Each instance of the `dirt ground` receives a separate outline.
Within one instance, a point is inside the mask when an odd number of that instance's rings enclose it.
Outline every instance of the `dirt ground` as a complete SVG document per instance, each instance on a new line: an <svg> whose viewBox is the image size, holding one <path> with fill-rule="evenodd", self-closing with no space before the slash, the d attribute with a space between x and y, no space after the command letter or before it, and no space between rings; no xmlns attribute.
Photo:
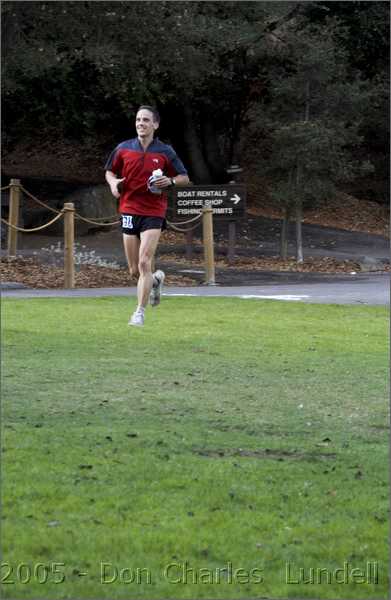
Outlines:
<svg viewBox="0 0 391 600"><path fill-rule="evenodd" d="M341 194L335 200L317 209L305 212L303 223L305 258L304 263L297 263L294 256L294 224L291 223L289 254L287 261L279 258L279 240L281 225L281 214L272 205L249 206L246 219L237 224L234 262L230 265L227 258L228 236L227 222L215 221L215 263L217 272L224 273L224 279L248 284L257 272L324 273L345 273L359 272L365 268L358 255L377 251L372 248L382 247L382 264L374 263L372 270L389 271L389 261L384 258L385 239L389 236L389 221L387 207L373 202L360 201L346 194ZM19 256L15 258L2 257L0 263L0 276L3 283L11 282L34 288L62 288L64 280L62 238L48 235L20 234L18 242ZM77 238L76 249L77 260L75 281L76 287L110 287L134 285L126 268L119 227L98 230ZM157 256L158 265L167 271L167 285L198 285L203 279L203 252L200 227L194 231L191 257L188 253L185 234L169 229L163 233ZM342 244L350 248L350 255L338 254L338 247Z"/></svg>
<svg viewBox="0 0 391 600"><path fill-rule="evenodd" d="M389 237L389 209L388 205L356 198L340 191L335 197L313 209L304 211L303 228L305 261L300 264L295 261L294 234L294 223L290 224L288 260L279 259L279 240L282 214L268 196L268 184L256 168L250 168L242 173L247 189L247 218L237 224L234 262L228 265L227 257L228 235L226 222L214 220L216 273L220 274L225 282L253 284L259 273L322 274L359 272L363 270L389 270L388 253L385 240ZM70 141L59 140L54 154L52 145L43 139L26 140L4 153L2 171L4 183L8 182L10 177L19 177L28 190L53 207L76 188L104 183L103 166L107 157L107 139L97 139L92 147L87 140L85 148ZM62 225L56 235L21 234L18 238L18 258L7 259L5 244L0 264L0 275L2 282L12 282L31 287L49 288L63 286L63 272ZM126 267L119 227L91 230L87 236L76 230L76 287L126 286L132 284ZM204 269L201 227L195 230L191 257L184 234L169 229L162 236L156 260L158 266L166 269L168 285L193 285L202 282ZM53 214L42 214L43 223L49 221Z"/></svg>
<svg viewBox="0 0 391 600"><path fill-rule="evenodd" d="M348 194L340 192L334 199L330 199L327 203L322 203L319 207L305 211L303 222L309 224L314 224L326 227L341 229L348 231L360 231L389 237L390 230L389 209L387 205L381 204L371 201L359 200ZM250 207L248 211L250 215L259 215L271 218L281 218L281 212L268 203L266 203L262 206Z"/></svg>

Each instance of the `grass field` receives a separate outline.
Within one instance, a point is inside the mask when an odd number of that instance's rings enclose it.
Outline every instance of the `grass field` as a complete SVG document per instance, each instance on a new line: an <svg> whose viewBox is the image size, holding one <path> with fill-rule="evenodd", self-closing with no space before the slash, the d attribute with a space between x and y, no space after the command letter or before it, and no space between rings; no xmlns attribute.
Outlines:
<svg viewBox="0 0 391 600"><path fill-rule="evenodd" d="M145 328L127 327L131 304L127 298L3 300L2 489L2 594L4 598L107 598L112 599L149 598L388 598L388 341L388 314L386 308L338 306L222 298L169 298L156 310L149 309Z"/></svg>

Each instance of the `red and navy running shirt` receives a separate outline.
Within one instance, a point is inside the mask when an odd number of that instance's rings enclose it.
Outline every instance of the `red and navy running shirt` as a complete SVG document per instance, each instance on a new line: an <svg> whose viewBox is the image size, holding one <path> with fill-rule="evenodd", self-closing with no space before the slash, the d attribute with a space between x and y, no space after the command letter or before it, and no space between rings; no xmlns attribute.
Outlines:
<svg viewBox="0 0 391 600"><path fill-rule="evenodd" d="M119 178L125 177L123 184L123 190L120 197L119 212L137 215L165 217L167 206L167 195L163 193L158 195L148 191L147 182L153 171L160 168L165 176L172 177L179 174L187 174L185 167L172 147L161 142L158 138L154 138L150 145L144 150L138 138L134 138L120 143L109 156L105 166L105 170L110 170Z"/></svg>

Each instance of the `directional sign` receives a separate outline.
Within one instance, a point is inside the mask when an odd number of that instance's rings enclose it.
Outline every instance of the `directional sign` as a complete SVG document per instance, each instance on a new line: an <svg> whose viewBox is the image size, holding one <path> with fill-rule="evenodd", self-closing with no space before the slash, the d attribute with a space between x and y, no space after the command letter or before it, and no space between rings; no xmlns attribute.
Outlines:
<svg viewBox="0 0 391 600"><path fill-rule="evenodd" d="M191 217L200 213L204 207L210 206L213 210L213 215L234 220L245 216L246 189L244 185L236 184L228 184L224 185L179 186L172 189L172 199L175 217Z"/></svg>

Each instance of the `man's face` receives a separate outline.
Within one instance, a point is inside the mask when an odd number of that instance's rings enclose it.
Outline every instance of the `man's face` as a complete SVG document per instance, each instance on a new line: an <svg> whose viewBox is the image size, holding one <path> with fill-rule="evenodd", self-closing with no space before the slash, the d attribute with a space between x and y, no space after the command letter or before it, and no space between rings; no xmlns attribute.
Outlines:
<svg viewBox="0 0 391 600"><path fill-rule="evenodd" d="M159 126L158 122L154 121L153 114L150 110L142 109L137 112L136 118L136 130L139 138L143 138L151 136L158 127Z"/></svg>

